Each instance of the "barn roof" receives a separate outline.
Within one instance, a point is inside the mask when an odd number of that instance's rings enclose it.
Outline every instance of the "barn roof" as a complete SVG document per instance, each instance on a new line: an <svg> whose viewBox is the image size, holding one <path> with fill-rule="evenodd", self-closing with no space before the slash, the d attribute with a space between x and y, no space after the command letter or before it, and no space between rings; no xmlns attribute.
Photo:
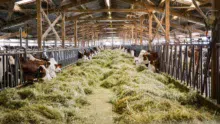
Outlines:
<svg viewBox="0 0 220 124"><path fill-rule="evenodd" d="M73 23L77 18L78 29L78 33L79 39L84 35L90 35L91 31L98 32L104 36L108 36L109 30L116 32L115 35L119 35L131 29L131 27L136 26L138 31L140 26L140 21L141 15L144 19L143 29L146 33L148 30L148 25L149 13L153 12L155 16L159 21L164 16L165 0L110 0L110 7L107 6L105 0L42 0L42 7L49 18L52 22L59 16L61 12L65 12L66 18L66 32L67 38L71 39L74 33L73 29L74 29ZM195 7L195 3L193 3L194 0L171 0L171 34L175 33L175 35L185 34L189 32L189 31L196 32L200 35L205 35L205 30L206 32L208 23L207 19L211 18L210 16L211 4L210 0L195 0L196 4L198 7ZM28 30L28 33L31 38L35 39L37 36L36 0L0 0L0 36L6 36L10 33L18 32L18 31L21 26L24 30ZM61 25L60 27L61 20L55 26L58 33L61 37ZM43 31L47 30L48 26L46 19L43 18ZM153 24L153 31L156 32L157 23L156 19L154 19ZM52 31L48 34L48 38L54 38L55 36ZM164 35L163 31L159 28L159 34L163 36ZM197 9L199 8L202 12L202 13ZM145 38L147 39L147 32L146 34Z"/></svg>

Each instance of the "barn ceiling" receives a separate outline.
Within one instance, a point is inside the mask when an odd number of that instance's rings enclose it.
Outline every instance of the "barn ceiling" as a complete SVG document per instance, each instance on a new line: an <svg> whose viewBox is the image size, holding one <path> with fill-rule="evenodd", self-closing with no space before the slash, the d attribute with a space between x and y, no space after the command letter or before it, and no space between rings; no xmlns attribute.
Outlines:
<svg viewBox="0 0 220 124"><path fill-rule="evenodd" d="M153 12L159 20L163 17L165 4L165 0L110 0L110 7L107 6L105 0L42 0L42 7L49 18L52 22L59 16L61 12L65 12L66 18L66 29L67 39L72 39L74 32L73 20L78 19L78 34L79 40L83 35L88 35L88 37L93 34L90 32L99 32L99 34L105 36L108 32L107 28L109 28L113 31L120 35L124 32L130 32L131 28L136 25L138 32L140 27L140 17L143 16L144 18L144 32L148 31L148 17L149 12ZM28 34L31 38L35 39L37 36L36 0L0 0L0 37L12 33L18 32L20 27L24 30L28 30ZM187 34L189 30L193 32L197 32L201 35L205 35L207 28L208 21L203 18L205 14L205 17L210 18L210 14L211 6L210 0L195 0L196 3L204 15L203 16L198 10L192 0L171 0L171 36L174 32L180 34ZM61 20L55 26L55 28L61 37L61 25L60 27ZM43 30L45 31L49 26L43 17ZM154 19L153 24L153 30L155 33L157 25L156 21ZM49 39L53 39L55 36L51 31L48 36ZM159 35L164 36L163 32L159 28ZM113 10L110 14L107 9ZM147 40L147 32L145 37ZM140 11L133 11L138 10Z"/></svg>

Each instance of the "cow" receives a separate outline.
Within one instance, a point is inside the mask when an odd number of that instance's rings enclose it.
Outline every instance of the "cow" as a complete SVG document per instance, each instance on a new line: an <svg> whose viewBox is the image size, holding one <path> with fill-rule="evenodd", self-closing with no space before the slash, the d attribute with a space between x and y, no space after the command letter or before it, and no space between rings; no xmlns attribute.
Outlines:
<svg viewBox="0 0 220 124"><path fill-rule="evenodd" d="M148 58L143 55L147 55L147 51L145 50L141 50L140 54L139 55L139 56L134 58L134 63L135 61L136 65L143 64L147 66L149 65L149 63Z"/></svg>
<svg viewBox="0 0 220 124"><path fill-rule="evenodd" d="M51 80L52 78L49 73L49 72L45 66L44 64L47 62L40 62L37 60L25 60L22 56L20 59L21 66L23 73L24 81L28 82L32 82L39 79L47 80Z"/></svg>
<svg viewBox="0 0 220 124"><path fill-rule="evenodd" d="M79 49L78 51L78 59L82 59L84 56L84 55Z"/></svg>
<svg viewBox="0 0 220 124"><path fill-rule="evenodd" d="M52 78L55 78L56 77L56 73L62 72L61 71L62 65L57 63L57 62L54 58L50 58L49 60L50 64L48 68L49 73Z"/></svg>
<svg viewBox="0 0 220 124"><path fill-rule="evenodd" d="M44 65L47 70L48 70L51 77L51 78L55 78L56 77L56 73L62 72L61 71L61 69L62 65L57 63L57 61L53 58L51 58L47 60L38 59L29 54L30 55L27 55L30 61L32 61L32 62L40 65Z"/></svg>
<svg viewBox="0 0 220 124"><path fill-rule="evenodd" d="M21 60L21 65L23 73L24 81L27 82L32 82L39 79L48 80L46 79L50 80L52 79L49 75L49 73L47 69L46 69L44 65L39 65L35 63L32 62L34 61L26 60L28 61Z"/></svg>
<svg viewBox="0 0 220 124"><path fill-rule="evenodd" d="M155 72L158 72L159 70L159 65L160 67L159 62L159 56L157 52L147 51L143 56L144 60L148 60L150 62L149 65L149 66L151 69L152 70Z"/></svg>
<svg viewBox="0 0 220 124"><path fill-rule="evenodd" d="M86 49L84 49L84 57L87 57L89 59L93 58L91 56L91 55L90 51L86 51ZM85 58L85 59L86 59L87 58Z"/></svg>

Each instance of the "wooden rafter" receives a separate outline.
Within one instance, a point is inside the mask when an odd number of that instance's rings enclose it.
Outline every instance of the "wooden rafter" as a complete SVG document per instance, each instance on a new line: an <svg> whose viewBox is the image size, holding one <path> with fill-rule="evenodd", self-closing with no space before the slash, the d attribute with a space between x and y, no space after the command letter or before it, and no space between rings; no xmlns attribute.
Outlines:
<svg viewBox="0 0 220 124"><path fill-rule="evenodd" d="M47 16L43 9L41 11L44 17L48 23L51 28L57 39L57 40L61 41L60 37L54 27L53 25L52 27L52 24L50 20Z"/></svg>
<svg viewBox="0 0 220 124"><path fill-rule="evenodd" d="M42 37L42 39L46 38L46 37L48 34L52 29L52 27L54 27L57 22L61 19L61 15L59 16L55 19L55 20L48 28L44 33Z"/></svg>

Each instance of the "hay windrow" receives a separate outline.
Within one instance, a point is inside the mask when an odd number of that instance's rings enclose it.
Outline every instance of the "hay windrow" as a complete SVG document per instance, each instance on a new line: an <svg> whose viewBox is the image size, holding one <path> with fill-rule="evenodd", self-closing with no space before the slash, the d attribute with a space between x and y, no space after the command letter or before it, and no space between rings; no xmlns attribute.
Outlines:
<svg viewBox="0 0 220 124"><path fill-rule="evenodd" d="M96 88L101 86L107 89L105 90L113 90L116 96L108 100L113 106L113 111L119 114L115 119L115 123L126 124L160 123L206 123L211 121L215 122L215 118L219 117L215 115L205 107L201 107L196 104L198 99L195 92L184 90L186 89L179 89L173 82L174 80L169 78L165 75L157 74L147 70L147 68L143 65L136 66L133 61L133 57L130 55L119 50L106 50L93 57L93 59L89 61L79 60L76 64L66 69L51 81L47 82L34 83L33 85L18 89L7 89L1 92L0 93L0 123L4 124L25 123L56 123L60 124L65 123L70 123L70 124L79 122L84 123L86 119L77 114L80 109L91 104L87 99L87 95L92 95Z"/></svg>

